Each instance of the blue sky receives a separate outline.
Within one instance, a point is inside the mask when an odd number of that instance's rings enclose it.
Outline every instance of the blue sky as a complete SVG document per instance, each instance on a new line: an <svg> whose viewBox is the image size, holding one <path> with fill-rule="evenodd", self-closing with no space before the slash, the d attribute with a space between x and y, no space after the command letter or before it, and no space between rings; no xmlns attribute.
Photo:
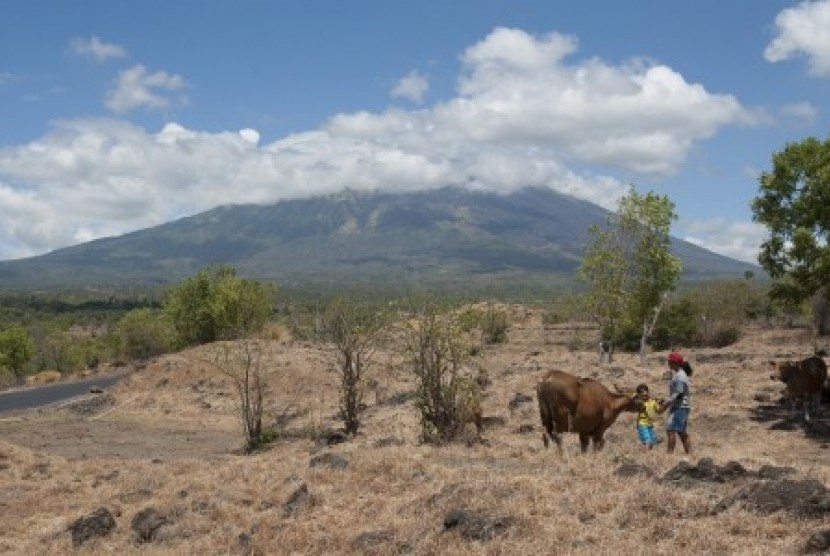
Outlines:
<svg viewBox="0 0 830 556"><path fill-rule="evenodd" d="M16 258L159 224L227 203L264 203L335 192L344 188L410 191L459 184L487 191L508 192L525 185L544 185L611 208L630 185L670 196L679 214L673 234L734 258L754 262L766 229L751 222L750 201L758 194L757 174L769 169L772 153L809 135L825 139L830 131L830 0L799 2L756 0L669 2L659 0L554 2L549 0L355 1L119 1L3 0L0 11L0 259Z"/></svg>

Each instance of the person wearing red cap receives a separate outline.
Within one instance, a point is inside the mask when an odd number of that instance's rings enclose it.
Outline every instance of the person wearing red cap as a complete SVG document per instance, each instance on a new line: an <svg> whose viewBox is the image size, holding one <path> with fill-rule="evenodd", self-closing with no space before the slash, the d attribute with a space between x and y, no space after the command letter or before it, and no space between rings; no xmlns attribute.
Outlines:
<svg viewBox="0 0 830 556"><path fill-rule="evenodd" d="M661 405L659 412L661 413L669 408L669 417L666 424L667 438L667 453L673 453L676 445L677 436L679 436L686 454L691 454L691 440L687 431L688 419L691 407L690 400L690 382L691 366L685 361L680 353L674 350L669 353L667 360L672 375L669 385L669 396Z"/></svg>

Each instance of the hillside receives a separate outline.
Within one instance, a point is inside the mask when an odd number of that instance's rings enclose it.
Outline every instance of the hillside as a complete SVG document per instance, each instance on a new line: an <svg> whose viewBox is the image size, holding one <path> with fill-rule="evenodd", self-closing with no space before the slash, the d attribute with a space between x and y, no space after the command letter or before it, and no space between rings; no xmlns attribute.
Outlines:
<svg viewBox="0 0 830 556"><path fill-rule="evenodd" d="M770 381L767 361L812 353L812 338L808 330L751 329L733 347L682 350L694 367L691 433L696 453L667 455L663 443L645 454L638 444L634 415L623 413L608 432L604 451L580 455L576 436L565 435L565 458L543 448L533 385L548 369L556 368L628 387L645 381L659 397L664 391L665 352L651 354L644 368L636 355L621 354L613 365L597 367L593 331L574 325L544 326L540 308L513 305L507 343L483 347L478 358L491 380L484 403L485 435L442 447L419 443L419 423L413 393L416 384L403 356L403 343L393 335L377 349L361 433L345 441L325 432L338 427L337 376L331 372L331 354L319 345L286 337L263 342L269 374L268 422L279 425L281 434L270 450L243 457L234 451L243 443L231 384L207 363L215 344L164 356L134 370L127 380L108 393L59 409L0 415L0 515L15 516L3 522L0 554L65 554L73 552L72 524L104 507L113 520L84 538L77 526L80 552L87 554L575 554L792 554L826 550L830 519L830 469L827 458L830 424L827 407L809 425L790 417L789 406L780 400L782 384Z"/></svg>
<svg viewBox="0 0 830 556"><path fill-rule="evenodd" d="M544 188L526 188L505 196L454 188L435 191L400 194L344 192L335 195L261 205L225 206L163 225L115 237L106 238L22 260L0 262L0 285L8 287L142 286L168 283L181 279L210 264L227 263L245 275L293 286L390 288L398 291L422 288L450 291L473 288L484 290L548 289L572 281L592 224L605 222L606 212L598 206ZM724 257L676 239L674 249L684 262L685 279L742 276L746 270L759 271L756 267Z"/></svg>

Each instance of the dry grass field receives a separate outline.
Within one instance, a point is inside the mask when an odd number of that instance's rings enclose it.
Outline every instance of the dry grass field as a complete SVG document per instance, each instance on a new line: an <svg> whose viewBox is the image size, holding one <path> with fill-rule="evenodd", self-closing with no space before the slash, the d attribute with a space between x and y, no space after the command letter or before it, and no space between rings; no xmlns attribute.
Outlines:
<svg viewBox="0 0 830 556"><path fill-rule="evenodd" d="M542 310L513 305L507 342L484 347L480 358L492 382L484 402L486 429L480 442L471 429L467 441L439 447L419 443L420 426L412 398L414 382L394 341L376 352L361 433L340 444L324 431L337 428L337 379L329 354L316 344L285 338L264 343L270 372L269 424L279 419L284 434L266 450L249 456L238 453L243 440L231 386L208 362L210 346L161 357L132 373L110 392L59 408L0 416L0 554L346 554L789 554L826 550L830 538L830 461L830 411L826 408L807 424L793 418L780 400L782 385L769 380L768 360L809 356L814 344L805 330L747 330L739 343L724 349L682 350L694 367L691 430L695 453L666 455L664 443L646 454L638 445L633 415L623 413L608 433L605 451L580 455L576 436L566 434L564 458L543 449L536 401L510 404L518 392L533 397L535 381L550 367L597 378L608 386L648 383L657 395L664 395L665 352L651 354L644 368L636 355L619 354L613 364L598 366L592 331L542 324ZM75 523L99 510L97 522Z"/></svg>

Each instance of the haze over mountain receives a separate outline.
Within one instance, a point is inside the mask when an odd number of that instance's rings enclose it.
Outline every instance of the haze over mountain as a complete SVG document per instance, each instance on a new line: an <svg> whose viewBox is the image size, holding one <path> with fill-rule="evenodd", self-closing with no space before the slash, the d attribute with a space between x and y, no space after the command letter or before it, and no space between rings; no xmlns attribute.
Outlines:
<svg viewBox="0 0 830 556"><path fill-rule="evenodd" d="M549 288L572 282L589 235L589 225L605 223L607 212L599 206L544 188L528 187L507 195L470 191L456 186L438 190L400 194L346 191L332 195L265 205L236 205L224 206L159 226L61 249L44 255L0 263L0 286L11 287L147 286L176 282L208 265L223 263L235 267L240 274L295 287L426 289L436 290ZM746 271L759 272L759 268L706 250L675 238L672 249L683 261L685 279L743 276Z"/></svg>

